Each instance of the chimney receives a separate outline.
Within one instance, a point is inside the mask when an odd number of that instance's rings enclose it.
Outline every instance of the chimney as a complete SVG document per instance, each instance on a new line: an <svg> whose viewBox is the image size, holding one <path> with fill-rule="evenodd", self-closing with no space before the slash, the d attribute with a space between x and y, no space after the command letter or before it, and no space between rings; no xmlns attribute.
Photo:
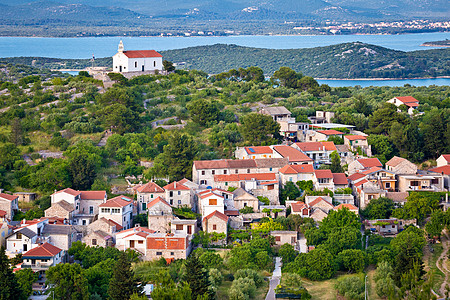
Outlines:
<svg viewBox="0 0 450 300"><path fill-rule="evenodd" d="M174 183L174 188L176 188L176 180Z"/></svg>

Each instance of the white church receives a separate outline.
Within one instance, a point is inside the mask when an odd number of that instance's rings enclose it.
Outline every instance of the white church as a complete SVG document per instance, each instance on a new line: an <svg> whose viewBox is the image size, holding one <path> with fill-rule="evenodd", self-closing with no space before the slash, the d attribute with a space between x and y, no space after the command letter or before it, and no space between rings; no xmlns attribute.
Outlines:
<svg viewBox="0 0 450 300"><path fill-rule="evenodd" d="M124 46L121 40L118 47L118 52L113 57L113 72L125 73L130 72L147 72L152 73L156 71L156 70L161 71L163 70L162 55L154 50L133 50L125 51Z"/></svg>

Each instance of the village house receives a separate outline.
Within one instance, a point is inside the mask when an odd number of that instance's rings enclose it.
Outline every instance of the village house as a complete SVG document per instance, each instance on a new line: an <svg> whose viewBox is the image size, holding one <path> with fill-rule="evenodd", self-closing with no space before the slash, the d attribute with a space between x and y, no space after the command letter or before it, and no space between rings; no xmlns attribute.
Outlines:
<svg viewBox="0 0 450 300"><path fill-rule="evenodd" d="M344 138L344 145L346 145L353 151L357 151L360 149L364 155L371 157L372 155L371 145L368 144L367 138L366 136L358 135L345 135Z"/></svg>
<svg viewBox="0 0 450 300"><path fill-rule="evenodd" d="M171 225L170 225L174 217L172 208L170 204L166 202L163 198L159 197L148 204L147 210L148 216L148 227L151 228L157 232L165 233L170 232Z"/></svg>
<svg viewBox="0 0 450 300"><path fill-rule="evenodd" d="M65 255L65 251L49 243L45 243L34 248L29 250L22 255L23 263L20 268L31 268L35 272L39 272L42 276L46 270L50 267L64 262Z"/></svg>
<svg viewBox="0 0 450 300"><path fill-rule="evenodd" d="M36 197L36 193L26 192L16 192L12 195L19 197L17 201L28 202L26 203L35 201Z"/></svg>
<svg viewBox="0 0 450 300"><path fill-rule="evenodd" d="M314 178L314 170L313 165L305 164L307 165L287 165L283 167L283 168L279 170L280 178L281 183L284 185L288 182L293 182L295 183L299 181L307 181L311 180L311 182Z"/></svg>
<svg viewBox="0 0 450 300"><path fill-rule="evenodd" d="M253 146L251 147L237 147L236 151L235 152L235 157L238 159L255 159L272 158L273 156L273 149L269 146Z"/></svg>
<svg viewBox="0 0 450 300"><path fill-rule="evenodd" d="M328 196L305 196L305 202L299 201L286 201L287 206L291 208L291 214L299 215L303 218L313 218L316 222L320 222L327 216L330 211L335 209L332 203L332 198Z"/></svg>
<svg viewBox="0 0 450 300"><path fill-rule="evenodd" d="M406 175L407 174L411 175L416 174L418 170L417 166L406 159L396 156L395 156L389 160L385 165L387 170L392 172L396 174L402 174Z"/></svg>
<svg viewBox="0 0 450 300"><path fill-rule="evenodd" d="M121 40L118 47L118 52L113 57L113 72L125 73L132 72L140 72L155 73L163 70L162 55L154 50L139 50L125 51L124 46Z"/></svg>
<svg viewBox="0 0 450 300"><path fill-rule="evenodd" d="M442 166L430 169L429 171L432 172L440 174L443 176L443 184L445 189L450 190L450 165L445 165L443 166Z"/></svg>
<svg viewBox="0 0 450 300"><path fill-rule="evenodd" d="M388 219L365 220L364 224L366 229L370 230L381 235L395 235L409 225L413 225L416 226L416 219L410 220L392 218L389 219Z"/></svg>
<svg viewBox="0 0 450 300"><path fill-rule="evenodd" d="M254 212L258 212L259 210L259 202L258 198L252 195L246 191L242 188L237 188L237 189L233 191L233 208L237 210L244 209L242 208L248 207L252 207ZM229 209L228 206L227 209Z"/></svg>
<svg viewBox="0 0 450 300"><path fill-rule="evenodd" d="M117 223L125 229L129 229L132 225L133 215L133 199L125 196L118 196L107 201L99 206L100 208L99 218L103 218L110 219Z"/></svg>
<svg viewBox="0 0 450 300"><path fill-rule="evenodd" d="M214 211L214 212L204 217L202 223L202 227L204 232L209 233L215 232L218 233L224 233L226 237L228 233L227 229L229 217L224 214L220 212L216 211Z"/></svg>
<svg viewBox="0 0 450 300"><path fill-rule="evenodd" d="M298 232L296 231L271 231L269 234L275 238L275 245L280 246L284 244L288 244L293 246L297 249Z"/></svg>
<svg viewBox="0 0 450 300"><path fill-rule="evenodd" d="M334 190L340 189L344 189L348 187L349 186L347 178L348 177L344 174L346 173L332 173L333 178Z"/></svg>
<svg viewBox="0 0 450 300"><path fill-rule="evenodd" d="M305 203L301 201L286 201L286 203L290 208L291 206L291 214L295 215L299 215L303 218L305 217L309 217L310 213L310 209L308 205Z"/></svg>
<svg viewBox="0 0 450 300"><path fill-rule="evenodd" d="M173 219L171 223L171 228L170 232L174 234L183 234L187 235L190 240L192 238L194 234L198 232L197 220L195 219Z"/></svg>
<svg viewBox="0 0 450 300"><path fill-rule="evenodd" d="M316 112L315 116L312 116L308 117L312 124L320 124L331 123L331 119L334 118L335 114L336 113L332 112L326 111L328 112L320 111L316 111Z"/></svg>
<svg viewBox="0 0 450 300"><path fill-rule="evenodd" d="M87 235L83 237L82 242L87 245L85 246L96 247L101 247L105 248L107 247L111 247L114 245L114 241L113 236L101 230L96 230L94 231L89 231L91 232Z"/></svg>
<svg viewBox="0 0 450 300"><path fill-rule="evenodd" d="M335 145L338 153L340 156L341 161L341 165L349 164L353 161L355 160L354 157L354 155L350 148L346 145Z"/></svg>
<svg viewBox="0 0 450 300"><path fill-rule="evenodd" d="M364 209L372 199L377 199L381 197L385 197L387 192L383 189L381 189L377 183L373 183L365 178L353 184L353 190L356 194L359 205L358 205L360 209Z"/></svg>
<svg viewBox="0 0 450 300"><path fill-rule="evenodd" d="M294 123L296 122L295 118L291 117L291 112L283 106L277 106L273 107L265 107L260 110L259 113L267 115L270 115L273 119L275 121L279 124L280 124L280 132L283 133L289 130L289 124Z"/></svg>
<svg viewBox="0 0 450 300"><path fill-rule="evenodd" d="M290 146L284 145L281 145L277 146L272 146L274 151L274 157L277 158L287 158L290 165L312 164L311 165L314 163L313 159L312 159L305 154L299 150Z"/></svg>
<svg viewBox="0 0 450 300"><path fill-rule="evenodd" d="M131 249L135 250L144 255L145 255L147 247L147 242L146 238L151 234L155 233L155 231L146 227L142 227L137 224L132 228L116 233L116 243L115 247L123 252L127 249Z"/></svg>
<svg viewBox="0 0 450 300"><path fill-rule="evenodd" d="M199 213L203 216L209 215L215 211L220 211L218 212L224 213L224 197L219 195L215 193L211 190L205 190L207 191L199 192L198 197Z"/></svg>
<svg viewBox="0 0 450 300"><path fill-rule="evenodd" d="M361 158L356 160L355 160L348 165L348 174L351 175L360 171L374 167L378 167L382 168L383 166L381 162L380 162L378 158Z"/></svg>
<svg viewBox="0 0 450 300"><path fill-rule="evenodd" d="M365 178L373 183L378 185L380 189L383 189L387 191L394 192L396 189L396 175L394 172L383 169L379 167L373 167L368 169L367 169L354 174L360 174L365 175Z"/></svg>
<svg viewBox="0 0 450 300"><path fill-rule="evenodd" d="M337 137L342 138L344 134L345 133L332 129L328 129L330 130L308 130L306 133L306 142L315 142L326 141L331 137Z"/></svg>
<svg viewBox="0 0 450 300"><path fill-rule="evenodd" d="M335 207L336 212L337 211L341 209L347 208L350 211L358 215L359 215L359 211L358 207L357 207L352 204L339 204L339 205Z"/></svg>
<svg viewBox="0 0 450 300"><path fill-rule="evenodd" d="M51 244L63 250L68 251L74 241L76 241L76 233L72 225L60 225L46 224L43 229L41 235L46 238L48 237Z"/></svg>
<svg viewBox="0 0 450 300"><path fill-rule="evenodd" d="M24 253L33 248L38 246L38 236L35 232L25 226L24 228L20 228L7 237L6 241L6 245L7 255L10 257L16 256L15 255Z"/></svg>
<svg viewBox="0 0 450 300"><path fill-rule="evenodd" d="M75 210L74 206L66 201L62 200L60 201L52 204L51 207L45 210L45 217L56 217L60 218L67 219L70 224L72 224L73 220L73 213Z"/></svg>
<svg viewBox="0 0 450 300"><path fill-rule="evenodd" d="M309 157L314 161L314 165L316 168L323 164L331 164L331 158L330 156L333 151L337 151L337 149L333 142L304 142L300 143L293 143L291 146L301 151Z"/></svg>
<svg viewBox="0 0 450 300"><path fill-rule="evenodd" d="M139 213L145 213L147 210L147 206L150 202L159 197L165 198L165 190L159 186L154 182L150 181L150 182L136 188L135 190L137 194L138 209Z"/></svg>
<svg viewBox="0 0 450 300"><path fill-rule="evenodd" d="M450 165L450 154L442 154L437 160L436 158L437 167L440 167Z"/></svg>
<svg viewBox="0 0 450 300"><path fill-rule="evenodd" d="M15 196L3 193L0 193L0 210L2 210L6 212L6 218L12 220L16 211L18 211L19 207L18 206L18 196Z"/></svg>
<svg viewBox="0 0 450 300"><path fill-rule="evenodd" d="M315 190L320 191L326 189L330 189L328 190L334 191L335 188L334 183L334 177L330 169L326 169L324 170L315 170L314 173L313 182L314 188Z"/></svg>
<svg viewBox="0 0 450 300"><path fill-rule="evenodd" d="M402 105L404 105L407 107L407 111L409 115L413 115L419 105L419 101L413 97L411 96L406 96L402 97L394 97L386 102L391 103L398 107L397 112L401 112L400 108L398 108Z"/></svg>
<svg viewBox="0 0 450 300"><path fill-rule="evenodd" d="M189 236L185 234L180 233L176 234L168 234L157 233L147 236L147 247L145 255L145 260L150 260L159 259L163 257L170 262L177 259L187 259L192 249L192 245Z"/></svg>
<svg viewBox="0 0 450 300"><path fill-rule="evenodd" d="M198 185L186 179L183 179L177 182L175 181L163 187L166 193L165 198L168 203L172 206L178 207L185 206L196 209L195 204L194 198L195 194L195 190L198 189Z"/></svg>
<svg viewBox="0 0 450 300"><path fill-rule="evenodd" d="M398 186L397 191L400 192L419 191L423 191L440 192L444 190L444 177L442 174L433 172L418 170L416 174L411 175L397 174Z"/></svg>

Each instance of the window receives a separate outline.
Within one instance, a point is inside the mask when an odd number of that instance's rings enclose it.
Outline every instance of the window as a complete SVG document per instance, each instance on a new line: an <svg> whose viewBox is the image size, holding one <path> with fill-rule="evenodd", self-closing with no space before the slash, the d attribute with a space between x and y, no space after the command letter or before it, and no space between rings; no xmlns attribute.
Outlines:
<svg viewBox="0 0 450 300"><path fill-rule="evenodd" d="M170 197L173 197L173 191L170 191L169 194Z"/></svg>
<svg viewBox="0 0 450 300"><path fill-rule="evenodd" d="M293 177L289 177L289 181L292 182L293 181Z"/></svg>
<svg viewBox="0 0 450 300"><path fill-rule="evenodd" d="M94 207L93 206L89 206L89 214L93 214L94 212Z"/></svg>
<svg viewBox="0 0 450 300"><path fill-rule="evenodd" d="M385 188L390 188L391 186L390 182L386 182L385 184Z"/></svg>
<svg viewBox="0 0 450 300"><path fill-rule="evenodd" d="M125 222L126 221L126 217L122 218L125 219L123 221Z"/></svg>
<svg viewBox="0 0 450 300"><path fill-rule="evenodd" d="M213 230L217 230L217 225L215 224L213 224Z"/></svg>
<svg viewBox="0 0 450 300"><path fill-rule="evenodd" d="M209 199L209 205L217 205L217 199Z"/></svg>
<svg viewBox="0 0 450 300"><path fill-rule="evenodd" d="M161 256L162 254L162 252L156 252L156 255Z"/></svg>
<svg viewBox="0 0 450 300"><path fill-rule="evenodd" d="M224 174L226 175L227 174L227 170L224 170L223 173Z"/></svg>
<svg viewBox="0 0 450 300"><path fill-rule="evenodd" d="M180 200L178 200L178 205L181 205L182 203L182 201Z"/></svg>
<svg viewBox="0 0 450 300"><path fill-rule="evenodd" d="M292 244L296 243L296 237L291 237L291 244Z"/></svg>
<svg viewBox="0 0 450 300"><path fill-rule="evenodd" d="M138 244L143 244L145 242L141 240L140 241L139 239Z"/></svg>
<svg viewBox="0 0 450 300"><path fill-rule="evenodd" d="M183 225L178 225L177 223L176 228L176 230L183 230Z"/></svg>
<svg viewBox="0 0 450 300"><path fill-rule="evenodd" d="M269 168L269 171L273 171L273 168Z"/></svg>
<svg viewBox="0 0 450 300"><path fill-rule="evenodd" d="M248 203L244 202L244 207L247 207L247 204Z"/></svg>
<svg viewBox="0 0 450 300"><path fill-rule="evenodd" d="M247 169L247 173L249 174L250 173L250 169Z"/></svg>
<svg viewBox="0 0 450 300"><path fill-rule="evenodd" d="M207 181L205 180L201 180L200 183L202 185L206 185Z"/></svg>
<svg viewBox="0 0 450 300"><path fill-rule="evenodd" d="M236 169L235 172L235 174L238 174L238 169Z"/></svg>
<svg viewBox="0 0 450 300"><path fill-rule="evenodd" d="M215 175L215 170L213 170L211 171L212 175Z"/></svg>
<svg viewBox="0 0 450 300"><path fill-rule="evenodd" d="M142 210L145 211L146 209L146 203L142 203Z"/></svg>
<svg viewBox="0 0 450 300"><path fill-rule="evenodd" d="M178 195L181 195L181 191L178 191Z"/></svg>
<svg viewBox="0 0 450 300"><path fill-rule="evenodd" d="M86 220L82 220L82 225L86 225Z"/></svg>
<svg viewBox="0 0 450 300"><path fill-rule="evenodd" d="M154 61L154 67L156 67L156 61Z"/></svg>
<svg viewBox="0 0 450 300"><path fill-rule="evenodd" d="M279 242L280 240L281 242L281 237L279 236L275 236L275 241Z"/></svg>
<svg viewBox="0 0 450 300"><path fill-rule="evenodd" d="M173 256L174 256L174 252L170 252L170 255Z"/></svg>
<svg viewBox="0 0 450 300"><path fill-rule="evenodd" d="M431 180L431 184L439 184L439 178L435 178Z"/></svg>
<svg viewBox="0 0 450 300"><path fill-rule="evenodd" d="M192 228L189 224L187 227L187 234L192 234Z"/></svg>
<svg viewBox="0 0 450 300"><path fill-rule="evenodd" d="M150 197L153 198L154 198L154 195L152 193Z"/></svg>
<svg viewBox="0 0 450 300"><path fill-rule="evenodd" d="M228 182L225 182L225 186L228 186Z"/></svg>
<svg viewBox="0 0 450 300"><path fill-rule="evenodd" d="M137 68L137 60L135 63L135 68Z"/></svg>
<svg viewBox="0 0 450 300"><path fill-rule="evenodd" d="M18 232L16 235L17 240L18 239L22 239L22 233Z"/></svg>
<svg viewBox="0 0 450 300"><path fill-rule="evenodd" d="M98 245L97 244L97 239L92 239L91 244L94 246Z"/></svg>
<svg viewBox="0 0 450 300"><path fill-rule="evenodd" d="M412 186L419 186L419 181L411 181L410 184Z"/></svg>

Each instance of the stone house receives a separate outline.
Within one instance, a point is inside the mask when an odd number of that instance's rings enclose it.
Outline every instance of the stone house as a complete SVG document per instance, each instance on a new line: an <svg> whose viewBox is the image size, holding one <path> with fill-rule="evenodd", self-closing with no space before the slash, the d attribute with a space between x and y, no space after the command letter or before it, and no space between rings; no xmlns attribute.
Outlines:
<svg viewBox="0 0 450 300"><path fill-rule="evenodd" d="M12 220L16 211L18 211L18 196L15 196L3 193L0 193L0 210L2 210L6 212L6 218Z"/></svg>
<svg viewBox="0 0 450 300"><path fill-rule="evenodd" d="M334 188L335 190L340 189L344 189L348 187L348 183L347 176L344 174L346 173L332 173L333 179Z"/></svg>
<svg viewBox="0 0 450 300"><path fill-rule="evenodd" d="M133 215L133 201L131 198L124 196L118 196L107 201L99 205L100 209L99 218L103 218L110 219L117 223L125 229L129 229L132 225Z"/></svg>
<svg viewBox="0 0 450 300"><path fill-rule="evenodd" d="M93 247L101 247L105 248L107 247L111 247L114 245L114 241L113 237L109 234L101 230L94 230L96 231L91 231L88 235L84 236L82 242L88 246Z"/></svg>
<svg viewBox="0 0 450 300"><path fill-rule="evenodd" d="M171 228L170 232L174 234L184 234L188 236L190 240L194 234L198 232L197 221L198 220L192 219L182 219L184 220L178 219L173 219L171 223Z"/></svg>
<svg viewBox="0 0 450 300"><path fill-rule="evenodd" d="M169 203L167 203L163 198L159 197L148 204L147 208L148 216L148 227L157 232L165 233L170 232L170 224L174 218L172 208Z"/></svg>
<svg viewBox="0 0 450 300"><path fill-rule="evenodd" d="M377 167L382 168L383 166L381 162L380 162L378 158L361 158L356 160L355 160L348 165L348 174L351 175L360 171L374 167Z"/></svg>
<svg viewBox="0 0 450 300"><path fill-rule="evenodd" d="M192 245L189 237L185 234L168 234L156 233L148 236L147 239L147 245L145 257L145 260L150 260L159 259L162 257L169 261L172 261L178 259L187 259L192 249Z"/></svg>
<svg viewBox="0 0 450 300"><path fill-rule="evenodd" d="M42 232L42 236L50 238L50 243L55 246L63 250L68 251L72 244L76 239L76 233L72 226L73 225L60 225L46 224Z"/></svg>
<svg viewBox="0 0 450 300"><path fill-rule="evenodd" d="M392 172L396 174L408 174L412 175L417 173L418 169L417 166L406 159L396 156L395 156L389 160L385 165L387 170Z"/></svg>
<svg viewBox="0 0 450 300"><path fill-rule="evenodd" d="M436 158L437 167L440 167L450 165L450 154L442 154L437 160Z"/></svg>
<svg viewBox="0 0 450 300"><path fill-rule="evenodd" d="M328 130L308 130L306 134L306 142L317 142L326 141L331 137L337 136L338 137L342 138L344 134L345 133L332 129Z"/></svg>
<svg viewBox="0 0 450 300"><path fill-rule="evenodd" d="M309 206L305 203L301 201L286 201L287 206L291 207L291 214L295 215L299 215L303 218L304 217L309 217L310 215L310 210Z"/></svg>
<svg viewBox="0 0 450 300"><path fill-rule="evenodd" d="M164 185L165 194L165 198L168 203L172 206L178 207L185 206L195 209L195 204L194 200L195 190L199 187L193 183L186 179L184 179L177 182L175 181L165 186ZM194 187L191 185L192 183Z"/></svg>
<svg viewBox="0 0 450 300"><path fill-rule="evenodd" d="M216 232L217 233L224 233L227 237L227 228L229 217L224 214L220 212L216 211L212 213L203 218L202 224L203 230L204 231L208 233Z"/></svg>
<svg viewBox="0 0 450 300"><path fill-rule="evenodd" d="M115 247L120 250L123 251L130 248L139 252L145 255L146 249L146 237L151 234L156 232L154 230L136 225L135 227L116 233L116 243Z"/></svg>
<svg viewBox="0 0 450 300"><path fill-rule="evenodd" d="M17 192L12 194L15 196L17 196L20 198L17 200L21 201L26 202L31 202L35 201L36 197L36 193L26 192Z"/></svg>
<svg viewBox="0 0 450 300"><path fill-rule="evenodd" d="M277 146L272 146L274 151L274 158L286 158L288 159L288 163L292 165L313 164L314 162L313 160L301 151L293 147L285 145L281 145Z"/></svg>
<svg viewBox="0 0 450 300"><path fill-rule="evenodd" d="M314 187L315 190L320 191L326 189L326 188L332 191L334 191L335 187L334 184L334 177L330 169L326 169L324 170L315 170L314 173L313 181Z"/></svg>
<svg viewBox="0 0 450 300"><path fill-rule="evenodd" d="M220 211L218 212L224 213L224 197L219 195L215 193L210 190L206 190L198 194L199 212L202 216L206 216L215 211Z"/></svg>
<svg viewBox="0 0 450 300"><path fill-rule="evenodd" d="M295 143L291 145L293 147L301 151L309 157L314 160L314 166L318 167L323 164L331 164L331 158L330 156L333 151L337 151L337 149L333 142L302 142L300 143Z"/></svg>
<svg viewBox="0 0 450 300"><path fill-rule="evenodd" d="M287 244L291 245L295 247L297 244L298 236L298 232L296 231L271 231L269 234L275 238L275 243L278 247L284 244Z"/></svg>
<svg viewBox="0 0 450 300"><path fill-rule="evenodd" d="M365 209L365 208L372 199L377 199L381 197L385 197L387 192L379 187L378 184L372 182L367 180L368 179L362 179L352 185L355 193L358 200L360 210L361 209Z"/></svg>
<svg viewBox="0 0 450 300"><path fill-rule="evenodd" d="M93 231L99 231L99 230L109 234L113 236L117 232L121 231L123 228L121 225L110 219L106 219L105 217L98 217L100 218L91 223L87 226L87 232L89 233Z"/></svg>
<svg viewBox="0 0 450 300"><path fill-rule="evenodd" d="M237 189L233 191L233 203L234 209L238 210L242 209L247 206L252 207L254 212L258 212L259 210L259 202L258 198L252 195L246 191L242 188L237 188Z"/></svg>
<svg viewBox="0 0 450 300"><path fill-rule="evenodd" d="M366 136L358 135L347 135L345 136L344 137L344 145L346 145L353 151L358 151L358 147L362 152L363 153L368 156L372 156L371 146L368 143L367 138Z"/></svg>
<svg viewBox="0 0 450 300"><path fill-rule="evenodd" d="M235 152L235 157L238 159L255 159L272 158L273 156L273 149L269 146L252 146L250 147L237 147L236 151Z"/></svg>
<svg viewBox="0 0 450 300"><path fill-rule="evenodd" d="M156 183L150 181L150 182L138 187L135 189L137 194L138 209L139 213L144 213L147 211L147 207L148 203L159 197L165 198L165 190L157 185Z"/></svg>
<svg viewBox="0 0 450 300"><path fill-rule="evenodd" d="M9 256L14 256L17 254L24 253L33 248L38 246L38 235L33 231L26 227L20 228L14 232L6 238L6 248Z"/></svg>
<svg viewBox="0 0 450 300"><path fill-rule="evenodd" d="M406 105L408 109L407 111L409 115L413 115L415 110L416 110L419 105L419 101L413 97L411 96L406 96L402 97L395 97L387 101L389 103L391 103L398 107L402 105ZM396 110L399 112L401 112L400 108Z"/></svg>
<svg viewBox="0 0 450 300"><path fill-rule="evenodd" d="M443 166L442 166L430 169L429 171L432 172L440 174L443 176L444 188L448 190L450 190L450 165L445 165Z"/></svg>
<svg viewBox="0 0 450 300"><path fill-rule="evenodd" d="M423 191L440 192L444 190L444 177L442 174L438 173L419 170L416 174L408 175L401 174L397 174L398 186L397 191L400 192L419 191Z"/></svg>
<svg viewBox="0 0 450 300"><path fill-rule="evenodd" d="M307 181L311 180L311 182L314 178L314 169L313 165L307 164L303 164L305 165L287 165L283 167L283 168L279 170L280 178L281 183L284 185L288 182L293 182L295 183L299 181Z"/></svg>
<svg viewBox="0 0 450 300"><path fill-rule="evenodd" d="M64 262L65 251L53 245L48 243L43 244L38 246L25 252L22 257L23 261L21 268L31 268L34 272L38 272L42 274L50 267Z"/></svg>
<svg viewBox="0 0 450 300"><path fill-rule="evenodd" d="M67 219L71 224L73 220L73 213L75 210L74 206L66 201L65 200L61 200L61 201L54 203L52 203L51 207L45 210L45 217L55 217Z"/></svg>
<svg viewBox="0 0 450 300"><path fill-rule="evenodd" d="M361 171L361 173L354 173L357 174L361 174L366 176L365 178L373 183L378 185L381 189L392 192L396 190L397 186L397 181L395 173L391 171L388 171L379 167L373 167L366 170Z"/></svg>
<svg viewBox="0 0 450 300"><path fill-rule="evenodd" d="M283 106L276 106L274 107L265 107L261 109L260 109L259 113L267 115L270 115L273 119L275 121L280 125L280 132L283 133L287 131L289 131L289 124L292 124L296 122L295 118L291 117L291 112Z"/></svg>

